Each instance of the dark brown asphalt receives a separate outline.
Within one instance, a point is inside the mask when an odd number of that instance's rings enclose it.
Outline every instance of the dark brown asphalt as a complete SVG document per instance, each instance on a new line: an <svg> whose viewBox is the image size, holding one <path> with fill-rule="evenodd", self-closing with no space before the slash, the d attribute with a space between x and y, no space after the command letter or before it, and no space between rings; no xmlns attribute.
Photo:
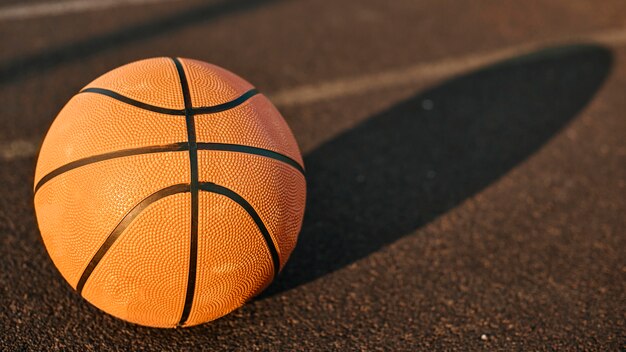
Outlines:
<svg viewBox="0 0 626 352"><path fill-rule="evenodd" d="M160 330L131 325L98 311L71 290L52 265L40 240L32 207L33 153L0 158L0 350L320 350L599 350L626 350L626 2L552 0L519 2L414 0L260 1L199 2L195 1L121 7L77 14L0 22L0 147L18 140L39 142L61 106L87 82L116 66L148 56L184 56L212 62L236 72L267 93L289 92L293 88L400 69L422 63L433 63L551 39L553 44L520 51L508 60L457 75L370 90L360 93L280 106L306 156L309 199L299 245L281 276L262 296L221 320L188 329ZM591 33L611 33L604 42L571 39Z"/></svg>

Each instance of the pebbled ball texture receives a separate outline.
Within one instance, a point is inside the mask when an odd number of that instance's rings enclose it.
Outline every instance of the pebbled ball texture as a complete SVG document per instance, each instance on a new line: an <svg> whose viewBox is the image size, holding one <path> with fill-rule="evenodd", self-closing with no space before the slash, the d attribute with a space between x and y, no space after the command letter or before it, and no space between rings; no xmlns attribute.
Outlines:
<svg viewBox="0 0 626 352"><path fill-rule="evenodd" d="M121 319L146 326L161 327L191 326L216 319L234 310L268 286L287 261L296 244L304 212L306 189L302 158L294 137L281 115L265 96L252 92L252 85L230 72L213 65L189 59L154 58L135 62L113 70L93 81L67 103L51 126L42 145L35 174L35 209L44 244L55 265L71 286L96 307Z"/></svg>

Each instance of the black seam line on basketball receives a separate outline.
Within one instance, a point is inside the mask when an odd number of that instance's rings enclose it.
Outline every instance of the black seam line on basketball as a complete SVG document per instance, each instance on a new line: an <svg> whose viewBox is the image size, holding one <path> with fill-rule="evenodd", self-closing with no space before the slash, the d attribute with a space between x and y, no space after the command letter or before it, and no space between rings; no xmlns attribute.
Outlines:
<svg viewBox="0 0 626 352"><path fill-rule="evenodd" d="M130 156L163 152L169 152L186 151L188 148L188 142L180 142L171 144L163 145L142 147L111 152L84 158L71 162L53 170L41 178L35 187L34 191L35 193L46 183L55 177L77 168L91 164L112 159Z"/></svg>
<svg viewBox="0 0 626 352"><path fill-rule="evenodd" d="M82 295L83 289L87 281L97 266L114 243L140 213L153 203L165 197L180 193L190 192L190 184L176 184L162 189L152 194L145 198L131 209L122 219L109 235L104 242L99 248L83 272L77 284L76 289L77 292Z"/></svg>
<svg viewBox="0 0 626 352"><path fill-rule="evenodd" d="M97 88L87 88L78 93L94 93L104 95L128 104L142 109L164 114L172 115L185 116L185 109L171 109L152 105L144 103L128 97L122 95L113 91L107 89Z"/></svg>
<svg viewBox="0 0 626 352"><path fill-rule="evenodd" d="M257 155L270 158L287 164L295 168L304 175L305 173L303 166L293 159L285 155L266 149L243 145L234 144L216 143L197 143L198 150L210 150L223 151L236 152Z"/></svg>
<svg viewBox="0 0 626 352"><path fill-rule="evenodd" d="M200 183L200 189L204 191L210 192L223 195L238 203L249 215L253 220L262 234L271 256L274 271L273 278L274 280L276 278L280 270L280 262L278 252L271 236L266 226L252 205L237 193L230 189L210 182Z"/></svg>
<svg viewBox="0 0 626 352"><path fill-rule="evenodd" d="M207 114L220 112L228 110L236 107L242 104L251 98L259 93L257 89L251 89L243 94L237 98L231 101L217 105L204 107L199 107L193 108L194 114Z"/></svg>
<svg viewBox="0 0 626 352"><path fill-rule="evenodd" d="M174 109L166 108L144 103L110 90L101 88L86 88L78 93L92 93L104 95L136 107L146 110L169 115L181 116L185 116L185 109ZM237 107L259 93L257 89L251 89L232 101L212 106L192 107L191 109L194 114L207 114L221 112Z"/></svg>
<svg viewBox="0 0 626 352"><path fill-rule="evenodd" d="M55 177L77 168L99 162L123 157L162 152L175 152L188 150L188 142L180 142L166 145L151 146L122 150L93 156L77 160L64 165L50 172L40 179L34 189L34 194L46 183ZM274 159L288 164L294 167L304 175L305 173L304 168L296 161L282 154L266 149L242 145L219 143L197 143L198 150L211 150L237 152L258 155Z"/></svg>
<svg viewBox="0 0 626 352"><path fill-rule="evenodd" d="M198 218L199 214L198 203L198 161L194 113L192 107L192 102L187 79L181 61L176 58L172 58L177 70L179 77L184 100L186 124L187 128L189 152L191 183L190 182L191 200L191 221L189 262L187 286L183 310L178 325L181 326L185 324L190 314L195 293L197 263L198 249Z"/></svg>

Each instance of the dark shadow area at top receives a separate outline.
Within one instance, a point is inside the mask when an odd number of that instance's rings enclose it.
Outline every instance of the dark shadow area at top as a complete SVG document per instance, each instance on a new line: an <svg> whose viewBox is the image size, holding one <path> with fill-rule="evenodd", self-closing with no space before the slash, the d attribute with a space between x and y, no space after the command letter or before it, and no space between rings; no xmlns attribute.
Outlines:
<svg viewBox="0 0 626 352"><path fill-rule="evenodd" d="M48 49L38 53L17 58L5 63L0 63L0 84L6 84L30 75L43 72L63 64L86 58L92 55L127 44L152 38L177 29L215 19L227 15L252 9L271 2L275 0L223 0L185 10L163 18L152 20L127 27L80 41Z"/></svg>
<svg viewBox="0 0 626 352"><path fill-rule="evenodd" d="M299 286L342 268L372 253L423 226L483 189L535 152L576 115L588 103L607 76L612 63L612 55L607 49L589 44L551 48L502 62L444 83L396 105L374 116L309 153L305 158L308 186L307 210L298 245L286 267L276 281L260 298Z"/></svg>

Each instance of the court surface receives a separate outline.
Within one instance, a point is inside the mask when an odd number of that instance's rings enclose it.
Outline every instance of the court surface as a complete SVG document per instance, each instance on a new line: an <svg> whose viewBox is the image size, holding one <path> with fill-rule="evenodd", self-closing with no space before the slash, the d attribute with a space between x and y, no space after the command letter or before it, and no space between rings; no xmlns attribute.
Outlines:
<svg viewBox="0 0 626 352"><path fill-rule="evenodd" d="M4 0L0 2L0 183L0 350L342 350L618 350L626 347L626 98L626 1L516 1L366 0L322 1L220 1L128 0L43 2ZM299 244L286 268L267 292L227 317L194 328L170 330L151 329L125 323L97 310L72 291L53 266L39 237L32 204L32 185L37 149L49 125L66 101L94 78L111 69L134 60L158 56L190 57L218 64L246 78L278 105L299 142L307 165L308 195L307 210Z"/></svg>

